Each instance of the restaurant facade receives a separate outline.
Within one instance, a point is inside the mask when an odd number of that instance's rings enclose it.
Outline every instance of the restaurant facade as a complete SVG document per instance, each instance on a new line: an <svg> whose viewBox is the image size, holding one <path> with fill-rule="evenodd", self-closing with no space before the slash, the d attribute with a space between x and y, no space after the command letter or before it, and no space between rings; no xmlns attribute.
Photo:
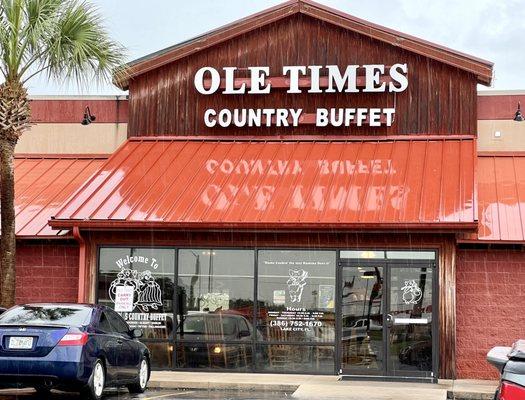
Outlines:
<svg viewBox="0 0 525 400"><path fill-rule="evenodd" d="M512 212L520 215L521 159L519 154L477 152L477 84L491 85L492 63L370 23L310 1L293 0L130 63L125 77L115 82L121 89L129 89L127 139L109 158L96 158L94 170L85 169L85 183L55 204L46 228L61 232L78 247L76 301L104 303L122 314L131 326L144 329L143 340L151 350L153 367L160 369L336 374L351 378L435 380L439 378L488 377L481 356L488 342L470 339L487 336L486 320L501 327L501 312L513 335L525 335L516 314L522 314L525 268L522 225L511 232ZM514 190L504 181L505 194L498 190L502 175L514 178ZM516 297L504 292L513 286ZM499 295L490 292L494 281Z"/></svg>

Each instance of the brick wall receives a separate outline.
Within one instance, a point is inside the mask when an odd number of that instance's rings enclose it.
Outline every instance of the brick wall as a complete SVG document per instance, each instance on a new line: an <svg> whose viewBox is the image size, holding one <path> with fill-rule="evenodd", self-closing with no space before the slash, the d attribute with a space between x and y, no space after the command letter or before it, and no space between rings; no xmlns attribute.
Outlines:
<svg viewBox="0 0 525 400"><path fill-rule="evenodd" d="M51 241L38 244L31 244L17 243L16 298L16 303L37 302L77 302L78 280L79 248L74 244L65 244Z"/></svg>
<svg viewBox="0 0 525 400"><path fill-rule="evenodd" d="M508 346L517 339L525 339L525 252L510 250L458 250L457 267L457 378L487 379L498 379L498 372L485 361L487 351L496 345Z"/></svg>

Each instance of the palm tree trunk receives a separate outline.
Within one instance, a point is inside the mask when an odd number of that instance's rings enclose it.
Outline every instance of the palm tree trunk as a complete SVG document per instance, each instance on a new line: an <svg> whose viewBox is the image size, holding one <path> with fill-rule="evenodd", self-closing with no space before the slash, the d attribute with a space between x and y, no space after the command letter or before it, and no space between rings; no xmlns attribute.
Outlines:
<svg viewBox="0 0 525 400"><path fill-rule="evenodd" d="M13 141L0 139L0 198L1 228L0 251L0 306L9 307L13 305L15 301L16 273L16 246L15 231L14 188L14 155L15 143Z"/></svg>
<svg viewBox="0 0 525 400"><path fill-rule="evenodd" d="M30 108L26 90L17 79L7 81L0 85L0 208L1 219L0 256L0 306L9 307L15 304L16 276L16 248L15 225L15 216L14 159L14 152L16 144L22 132L29 127Z"/></svg>

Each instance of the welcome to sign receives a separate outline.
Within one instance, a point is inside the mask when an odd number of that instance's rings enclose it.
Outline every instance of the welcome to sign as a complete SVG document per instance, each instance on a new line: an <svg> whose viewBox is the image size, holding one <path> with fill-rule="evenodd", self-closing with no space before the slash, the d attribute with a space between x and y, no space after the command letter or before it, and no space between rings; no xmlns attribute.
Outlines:
<svg viewBox="0 0 525 400"><path fill-rule="evenodd" d="M297 94L306 92L310 94L329 93L382 93L386 92L397 93L405 91L408 86L408 64L397 63L388 68L382 64L358 65L348 65L343 71L337 65L317 66L283 66L280 77L270 77L270 67L264 66L247 67L248 77L238 78L239 71L237 67L222 67L222 74L214 67L202 67L195 73L194 82L196 90L203 95L211 95L219 92L225 95L262 95L269 94L275 86L286 89L286 93ZM204 122L207 127L248 127L275 126L279 127L296 126L304 119L303 109L285 108L271 108L215 109L209 108L204 113ZM374 127L391 126L395 117L395 108L361 108L316 108L315 113L315 125L319 127L331 126L336 127L354 124L358 126L368 125Z"/></svg>

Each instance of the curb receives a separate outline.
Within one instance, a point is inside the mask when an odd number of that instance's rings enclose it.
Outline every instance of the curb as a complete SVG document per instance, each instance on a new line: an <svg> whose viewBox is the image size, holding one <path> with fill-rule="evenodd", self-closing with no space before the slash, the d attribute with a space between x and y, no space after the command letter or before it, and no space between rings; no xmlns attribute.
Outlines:
<svg viewBox="0 0 525 400"><path fill-rule="evenodd" d="M238 391L240 390L248 392L256 392L260 391L275 392L286 392L293 393L298 389L299 385L273 384L260 384L242 383L220 382L209 382L205 381L201 382L175 381L171 380L169 381L150 381L148 385L149 389L168 389L191 390L225 391Z"/></svg>
<svg viewBox="0 0 525 400"><path fill-rule="evenodd" d="M447 394L447 399L450 400L493 400L494 398L494 393L490 393L484 392L486 393L474 392L462 392L448 391Z"/></svg>
<svg viewBox="0 0 525 400"><path fill-rule="evenodd" d="M149 389L180 390L195 390L218 391L233 391L256 392L288 393L292 394L301 386L297 384L263 384L243 383L221 382L213 382L205 381L199 382L193 381L181 381L167 380L165 381L150 381L148 385ZM447 400L493 400L495 394L491 392L470 392L447 390Z"/></svg>

